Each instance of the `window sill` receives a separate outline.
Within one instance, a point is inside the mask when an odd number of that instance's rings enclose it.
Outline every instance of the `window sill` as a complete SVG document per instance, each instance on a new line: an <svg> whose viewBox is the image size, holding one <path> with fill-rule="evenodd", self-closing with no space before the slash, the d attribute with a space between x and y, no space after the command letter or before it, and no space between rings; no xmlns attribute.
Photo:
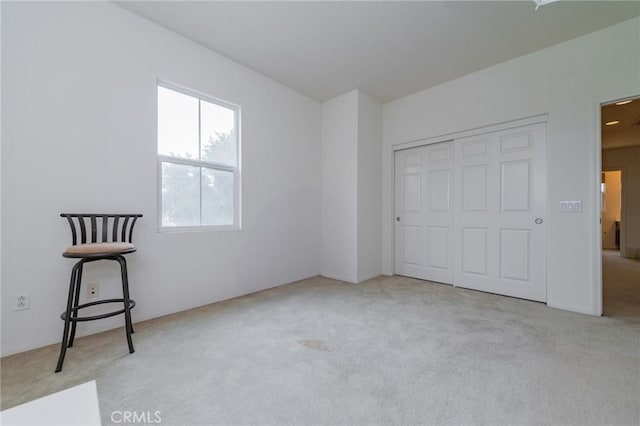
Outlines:
<svg viewBox="0 0 640 426"><path fill-rule="evenodd" d="M157 229L157 233L162 234L187 233L207 232L224 231L240 231L241 227L237 225L221 225L219 226L194 226L172 227L160 227Z"/></svg>

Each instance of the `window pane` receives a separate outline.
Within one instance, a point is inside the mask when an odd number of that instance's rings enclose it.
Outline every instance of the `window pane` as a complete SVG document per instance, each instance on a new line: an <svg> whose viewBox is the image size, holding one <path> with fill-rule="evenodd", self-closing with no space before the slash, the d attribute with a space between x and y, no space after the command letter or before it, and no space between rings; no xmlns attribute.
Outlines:
<svg viewBox="0 0 640 426"><path fill-rule="evenodd" d="M179 226L196 226L200 225L200 167L189 166L163 162L162 165L162 227Z"/></svg>
<svg viewBox="0 0 640 426"><path fill-rule="evenodd" d="M236 165L236 145L235 112L231 109L227 108L211 103L205 101L201 101L201 159L204 161L212 161L232 165Z"/></svg>
<svg viewBox="0 0 640 426"><path fill-rule="evenodd" d="M234 221L234 175L232 172L202 168L202 225L232 225Z"/></svg>
<svg viewBox="0 0 640 426"><path fill-rule="evenodd" d="M158 86L158 153L163 155L195 159L199 159L198 122L198 99L160 86Z"/></svg>

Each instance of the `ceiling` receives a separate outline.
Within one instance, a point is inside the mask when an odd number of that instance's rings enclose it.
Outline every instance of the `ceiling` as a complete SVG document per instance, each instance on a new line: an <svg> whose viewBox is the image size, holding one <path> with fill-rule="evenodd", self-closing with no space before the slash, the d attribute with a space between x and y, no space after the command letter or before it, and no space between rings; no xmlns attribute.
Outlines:
<svg viewBox="0 0 640 426"><path fill-rule="evenodd" d="M432 1L414 2L392 1L298 1L294 2L248 1L117 1L119 5L315 99L324 101L355 89L361 89L384 103L479 70L629 19L640 15L640 1L562 1L542 6L536 11L533 1L520 1Z"/></svg>
<svg viewBox="0 0 640 426"><path fill-rule="evenodd" d="M605 149L619 148L633 146L640 146L640 98L635 98L632 102L622 105L617 105L613 103L602 107L601 119L602 137L602 148ZM619 123L607 126L606 122L620 121Z"/></svg>

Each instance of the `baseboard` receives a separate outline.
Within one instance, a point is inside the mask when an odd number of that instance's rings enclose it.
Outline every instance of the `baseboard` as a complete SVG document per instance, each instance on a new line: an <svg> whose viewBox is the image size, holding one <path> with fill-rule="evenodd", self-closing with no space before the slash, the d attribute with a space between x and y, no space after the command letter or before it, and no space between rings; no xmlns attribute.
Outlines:
<svg viewBox="0 0 640 426"><path fill-rule="evenodd" d="M132 311L133 321L134 325L142 322L156 319L212 304L226 301L256 293L291 284L320 276L314 275L309 277L297 279L286 283L273 285L253 291L248 292L235 295L228 295L218 299L214 299L193 305L184 305L175 307L172 309L155 312L147 316L135 318L135 311ZM49 339L43 340L38 343L27 345L10 347L7 351L3 344L1 355L2 358L46 347L52 345L60 345L60 336L56 336ZM80 338L97 334L123 327L124 323L116 326L108 326L85 334L80 332L76 336ZM62 326L63 322L60 322L61 326L60 329L62 332Z"/></svg>
<svg viewBox="0 0 640 426"><path fill-rule="evenodd" d="M7 350L2 352L2 358L33 350L43 348L55 344L60 345L60 338L55 339L51 339L32 345L19 346L13 347ZM78 335L77 337L82 337Z"/></svg>
<svg viewBox="0 0 640 426"><path fill-rule="evenodd" d="M330 274L321 274L322 277L351 284L355 284L358 282L347 279L346 279L342 277L334 276Z"/></svg>
<svg viewBox="0 0 640 426"><path fill-rule="evenodd" d="M357 283L362 283L379 277L383 275L380 273L376 274L367 275L359 279Z"/></svg>

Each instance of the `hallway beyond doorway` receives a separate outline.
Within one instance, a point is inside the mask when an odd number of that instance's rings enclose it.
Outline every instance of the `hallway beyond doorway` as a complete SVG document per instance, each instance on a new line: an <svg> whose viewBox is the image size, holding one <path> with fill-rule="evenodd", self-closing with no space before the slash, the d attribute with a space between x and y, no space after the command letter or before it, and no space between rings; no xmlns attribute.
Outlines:
<svg viewBox="0 0 640 426"><path fill-rule="evenodd" d="M620 257L620 252L616 250L602 250L603 274L603 312L605 316L610 316L622 318L640 322L640 261Z"/></svg>

